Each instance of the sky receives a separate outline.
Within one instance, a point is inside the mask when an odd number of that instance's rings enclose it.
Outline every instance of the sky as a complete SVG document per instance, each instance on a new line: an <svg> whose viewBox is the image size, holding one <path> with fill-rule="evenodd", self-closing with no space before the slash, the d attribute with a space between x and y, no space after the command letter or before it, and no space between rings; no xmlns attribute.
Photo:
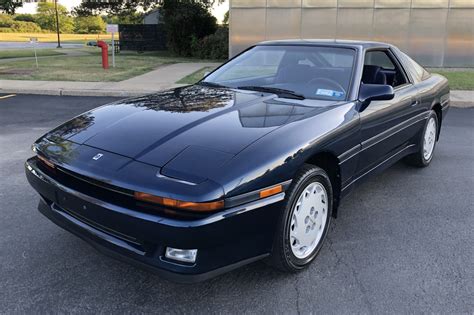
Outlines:
<svg viewBox="0 0 474 315"><path fill-rule="evenodd" d="M224 15L227 11L229 7L229 0L226 0L223 4L219 5L214 5L212 9L212 14L217 18L219 22L222 22ZM37 4L35 3L25 3L22 5L24 6L16 10L17 13L35 13ZM82 0L58 0L58 3L65 6L69 11L74 7L79 5L81 1Z"/></svg>

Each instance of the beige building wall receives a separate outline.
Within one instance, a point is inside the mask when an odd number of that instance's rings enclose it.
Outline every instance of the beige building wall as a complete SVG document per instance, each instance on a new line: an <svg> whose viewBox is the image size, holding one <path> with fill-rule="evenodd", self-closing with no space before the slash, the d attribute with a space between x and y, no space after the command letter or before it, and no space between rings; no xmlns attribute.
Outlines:
<svg viewBox="0 0 474 315"><path fill-rule="evenodd" d="M474 0L230 0L230 54L233 56L253 44L264 40L309 38L370 40L388 42L396 45L423 65L431 67L474 67Z"/></svg>

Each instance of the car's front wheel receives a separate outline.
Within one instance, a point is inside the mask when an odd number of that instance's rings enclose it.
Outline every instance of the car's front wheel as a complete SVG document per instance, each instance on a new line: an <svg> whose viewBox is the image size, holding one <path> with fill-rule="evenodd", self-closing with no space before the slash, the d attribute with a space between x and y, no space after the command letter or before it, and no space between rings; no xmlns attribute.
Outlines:
<svg viewBox="0 0 474 315"><path fill-rule="evenodd" d="M275 238L273 251L269 261L274 266L281 270L288 271L297 271L302 269L312 262L320 251L329 228L332 212L333 198L331 182L326 172L321 168L310 165L305 165L300 171L293 181L291 186L287 192L284 210L281 218L279 224Z"/></svg>

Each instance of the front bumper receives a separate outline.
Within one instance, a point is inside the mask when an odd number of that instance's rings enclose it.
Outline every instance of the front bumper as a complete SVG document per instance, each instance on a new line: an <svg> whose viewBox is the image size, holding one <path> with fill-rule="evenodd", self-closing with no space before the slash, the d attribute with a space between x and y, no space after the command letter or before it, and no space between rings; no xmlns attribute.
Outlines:
<svg viewBox="0 0 474 315"><path fill-rule="evenodd" d="M25 162L27 180L41 197L38 207L41 213L58 225L83 239L105 254L149 269L170 280L178 282L195 282L202 281L265 257L271 252L276 225L282 210L283 193L213 214L197 220L178 220L132 210L88 196L64 186L47 175L38 168L36 157ZM166 259L164 255L166 247L189 249L198 249L196 262L192 264L180 263Z"/></svg>

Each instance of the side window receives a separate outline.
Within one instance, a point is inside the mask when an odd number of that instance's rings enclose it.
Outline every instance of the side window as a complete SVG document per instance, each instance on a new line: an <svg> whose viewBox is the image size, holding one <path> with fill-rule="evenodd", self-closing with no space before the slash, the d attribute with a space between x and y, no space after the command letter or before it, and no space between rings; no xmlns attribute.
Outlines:
<svg viewBox="0 0 474 315"><path fill-rule="evenodd" d="M332 67L351 68L353 65L354 60L353 56L349 53L343 54L345 53L337 53L337 54L333 52L330 53L326 52L321 52L317 55L321 58Z"/></svg>
<svg viewBox="0 0 474 315"><path fill-rule="evenodd" d="M405 75L400 67L395 63L390 55L386 51L380 50L374 51L368 51L365 56L364 67L362 82L368 84L386 84L395 87L405 84L408 82Z"/></svg>
<svg viewBox="0 0 474 315"><path fill-rule="evenodd" d="M366 53L366 56L364 65L368 65L377 66L381 67L385 69L395 70L395 66L391 60L384 51L370 51Z"/></svg>

